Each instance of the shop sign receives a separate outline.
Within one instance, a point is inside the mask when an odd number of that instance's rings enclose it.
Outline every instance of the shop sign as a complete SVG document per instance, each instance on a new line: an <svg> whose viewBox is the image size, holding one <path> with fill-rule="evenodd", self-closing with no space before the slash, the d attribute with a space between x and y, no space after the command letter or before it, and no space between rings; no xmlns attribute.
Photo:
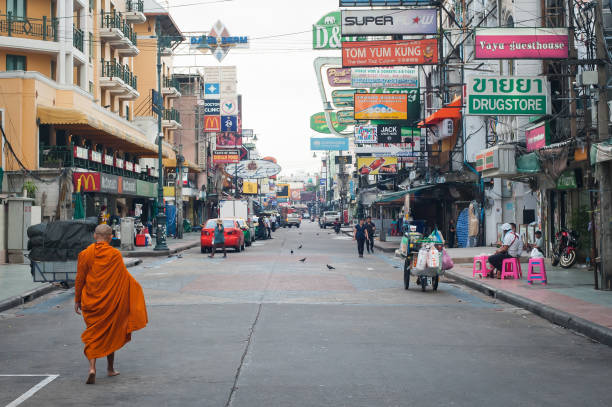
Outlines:
<svg viewBox="0 0 612 407"><path fill-rule="evenodd" d="M333 137L321 138L314 138L314 137L310 139L310 149L313 151L341 151L350 149L349 148L348 138Z"/></svg>
<svg viewBox="0 0 612 407"><path fill-rule="evenodd" d="M137 180L136 189L136 194L140 196L149 197L155 197L157 196L156 192L156 188L157 184L141 180Z"/></svg>
<svg viewBox="0 0 612 407"><path fill-rule="evenodd" d="M205 132L216 132L220 131L221 127L221 120L220 116L204 116L203 121L204 121L204 125L203 127Z"/></svg>
<svg viewBox="0 0 612 407"><path fill-rule="evenodd" d="M243 193L246 194L250 194L254 195L258 194L258 184L255 182L249 182L245 181L244 183L243 181Z"/></svg>
<svg viewBox="0 0 612 407"><path fill-rule="evenodd" d="M422 34L436 34L438 29L437 22L437 9L433 8L419 8L421 9L390 10L386 9L370 10L342 10L342 35L399 35Z"/></svg>
<svg viewBox="0 0 612 407"><path fill-rule="evenodd" d="M482 171L496 168L495 165L495 158L494 160L495 150L485 150L480 153L476 155L476 170L481 173Z"/></svg>
<svg viewBox="0 0 612 407"><path fill-rule="evenodd" d="M342 90L336 90L332 91L332 100L336 108L353 107L354 105L354 93L367 93L367 89L344 89Z"/></svg>
<svg viewBox="0 0 612 407"><path fill-rule="evenodd" d="M383 124L379 124L375 127L377 127L378 142L381 143L401 143L401 133L400 126L396 125Z"/></svg>
<svg viewBox="0 0 612 407"><path fill-rule="evenodd" d="M358 173L362 175L397 174L397 165L398 161L396 157L385 156L387 157L357 157L357 163Z"/></svg>
<svg viewBox="0 0 612 407"><path fill-rule="evenodd" d="M103 164L110 166L114 166L114 159L112 155L110 155L104 154L103 159Z"/></svg>
<svg viewBox="0 0 612 407"><path fill-rule="evenodd" d="M125 177L118 177L119 179L119 188L118 192L126 194L135 195L137 194L137 180L131 178Z"/></svg>
<svg viewBox="0 0 612 407"><path fill-rule="evenodd" d="M242 144L242 139L241 135L237 133L222 132L216 134L216 146L225 148L230 147L240 147Z"/></svg>
<svg viewBox="0 0 612 407"><path fill-rule="evenodd" d="M324 112L320 112L311 116L310 123L311 129L319 133L330 134L331 132L328 128ZM339 132L345 130L347 126L338 122L337 116L335 112L331 112L331 118L332 124L335 130Z"/></svg>
<svg viewBox="0 0 612 407"><path fill-rule="evenodd" d="M538 150L548 145L550 141L550 131L548 122L545 122L536 126L526 129L525 133L526 143L526 147L528 152Z"/></svg>
<svg viewBox="0 0 612 407"><path fill-rule="evenodd" d="M224 170L229 174L244 179L259 179L273 177L281 172L281 166L273 162L265 160L245 160L235 164L228 164Z"/></svg>
<svg viewBox="0 0 612 407"><path fill-rule="evenodd" d="M347 87L351 86L351 68L327 68L327 74L328 82L331 87Z"/></svg>
<svg viewBox="0 0 612 407"><path fill-rule="evenodd" d="M221 116L221 131L224 132L237 132L238 127L237 124L237 116L233 115L235 116Z"/></svg>
<svg viewBox="0 0 612 407"><path fill-rule="evenodd" d="M148 168L148 175L152 177L158 177L158 170L155 168Z"/></svg>
<svg viewBox="0 0 612 407"><path fill-rule="evenodd" d="M190 38L190 44L191 48L203 51L210 51L220 63L225 58L231 49L236 48L249 48L249 41L248 36L231 36L225 26L221 21L217 21L213 26L207 35L198 36Z"/></svg>
<svg viewBox="0 0 612 407"><path fill-rule="evenodd" d="M77 158L87 160L89 156L88 153L88 149L82 147L76 146L74 146L74 157Z"/></svg>
<svg viewBox="0 0 612 407"><path fill-rule="evenodd" d="M277 188L276 197L279 198L288 198L289 196L290 185L288 184L277 184Z"/></svg>
<svg viewBox="0 0 612 407"><path fill-rule="evenodd" d="M394 6L408 6L412 7L417 6L419 7L428 6L439 4L439 2L434 0L339 0L339 7L371 7Z"/></svg>
<svg viewBox="0 0 612 407"><path fill-rule="evenodd" d="M407 123L399 123L403 126L413 126L415 122L421 119L420 90L418 87L416 89L404 88L376 88L371 90L372 93L395 94L404 94L408 95L407 116ZM374 122L371 124L383 124Z"/></svg>
<svg viewBox="0 0 612 407"><path fill-rule="evenodd" d="M418 72L417 68L407 67L376 67L372 68L351 68L351 81L350 86L354 88L403 88L418 89Z"/></svg>
<svg viewBox="0 0 612 407"><path fill-rule="evenodd" d="M562 173L559 177L557 181L557 189L561 190L576 189L577 187L577 182L575 172L574 170L567 170Z"/></svg>
<svg viewBox="0 0 612 407"><path fill-rule="evenodd" d="M129 171L134 171L134 164L132 162L126 161L125 162L125 169Z"/></svg>
<svg viewBox="0 0 612 407"><path fill-rule="evenodd" d="M125 167L124 168L125 163L123 159L117 158L115 158L115 167L120 169L124 169Z"/></svg>
<svg viewBox="0 0 612 407"><path fill-rule="evenodd" d="M100 173L94 172L74 172L73 175L73 182L75 191L86 192L96 192L100 191L100 184L101 186L100 177Z"/></svg>
<svg viewBox="0 0 612 407"><path fill-rule="evenodd" d="M352 164L352 157L351 155L348 155L344 156L335 156L335 164L340 165L347 165Z"/></svg>
<svg viewBox="0 0 612 407"><path fill-rule="evenodd" d="M204 101L204 115L207 116L216 116L220 115L220 105L221 101L218 99L207 99L205 100Z"/></svg>
<svg viewBox="0 0 612 407"><path fill-rule="evenodd" d="M163 189L163 196L166 198L175 198L175 187L173 186L164 186Z"/></svg>
<svg viewBox="0 0 612 407"><path fill-rule="evenodd" d="M89 159L93 162L102 163L102 153L92 150L90 150L89 155Z"/></svg>
<svg viewBox="0 0 612 407"><path fill-rule="evenodd" d="M213 164L219 164L236 163L240 161L240 150L213 150Z"/></svg>
<svg viewBox="0 0 612 407"><path fill-rule="evenodd" d="M139 164L134 164L134 172L137 172L135 173L140 174L141 172L141 168Z"/></svg>
<svg viewBox="0 0 612 407"><path fill-rule="evenodd" d="M342 63L343 67L396 66L438 64L438 44L437 39L424 39L422 40L377 41L361 42L346 42L342 43Z"/></svg>
<svg viewBox="0 0 612 407"><path fill-rule="evenodd" d="M117 176L103 173L100 173L100 184L101 182L100 190L101 192L114 193L118 193L119 189L119 180Z"/></svg>
<svg viewBox="0 0 612 407"><path fill-rule="evenodd" d="M221 104L220 106L222 115L234 116L238 114L238 106L237 97L229 97L231 98L227 98L221 99Z"/></svg>
<svg viewBox="0 0 612 407"><path fill-rule="evenodd" d="M569 37L567 28L553 28L522 27L518 28L475 28L475 59L567 59L569 54Z"/></svg>
<svg viewBox="0 0 612 407"><path fill-rule="evenodd" d="M550 92L547 80L543 77L515 77L493 76L476 76L468 78L466 91L467 95L467 115L490 115L494 116L505 115L515 116L520 115L545 115L550 113Z"/></svg>
<svg viewBox="0 0 612 407"><path fill-rule="evenodd" d="M354 133L354 140L356 144L374 144L378 142L377 131L377 126L373 125L361 125L355 126Z"/></svg>
<svg viewBox="0 0 612 407"><path fill-rule="evenodd" d="M349 125L353 125L355 124L354 115L354 110L343 110L337 112L337 118L339 123L342 124Z"/></svg>
<svg viewBox="0 0 612 407"><path fill-rule="evenodd" d="M357 93L354 95L355 101L355 120L407 120L407 107L408 95L404 94L363 94Z"/></svg>

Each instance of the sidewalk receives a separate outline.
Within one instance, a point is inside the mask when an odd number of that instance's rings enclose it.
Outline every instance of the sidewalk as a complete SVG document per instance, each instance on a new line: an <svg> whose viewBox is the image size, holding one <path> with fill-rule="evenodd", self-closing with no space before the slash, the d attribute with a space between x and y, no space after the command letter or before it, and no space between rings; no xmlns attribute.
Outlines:
<svg viewBox="0 0 612 407"><path fill-rule="evenodd" d="M521 262L523 280L501 280L489 278L472 277L472 264L456 264L453 269L447 271L445 275L467 286L511 304L528 310L560 326L571 329L600 342L612 346L612 292L593 290L594 282L593 272L579 266L569 269L553 267L547 262L546 268L548 284L544 285L536 281L531 285L527 283L527 276L528 264L526 260Z"/></svg>
<svg viewBox="0 0 612 407"><path fill-rule="evenodd" d="M156 251L154 250L155 244L155 238L152 238L152 245L145 247L136 247L131 251L122 251L123 257L133 258L166 256L195 247L200 246L200 232L192 232L183 234L183 239L176 239L168 237L166 241L169 250Z"/></svg>

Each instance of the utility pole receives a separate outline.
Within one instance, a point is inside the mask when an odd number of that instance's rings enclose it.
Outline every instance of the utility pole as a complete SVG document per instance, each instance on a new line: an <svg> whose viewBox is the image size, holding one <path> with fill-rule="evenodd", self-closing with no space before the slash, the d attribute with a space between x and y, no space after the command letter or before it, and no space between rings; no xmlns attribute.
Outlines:
<svg viewBox="0 0 612 407"><path fill-rule="evenodd" d="M162 144L163 140L162 123L163 106L158 108L158 135L157 139L158 149L158 213L156 219L157 223L156 232L156 245L154 249L157 251L168 250L168 247L166 243L166 217L163 206L163 175ZM161 55L161 50L162 46L161 39L161 26L159 18L157 16L155 24L155 29L157 40L157 91L160 96L161 94L161 76L162 72Z"/></svg>
<svg viewBox="0 0 612 407"><path fill-rule="evenodd" d="M177 232L176 236L179 240L183 238L183 203L182 199L183 179L183 169L184 157L182 154L182 144L179 144L178 149L177 160L177 180L176 197L177 219L177 226L176 224Z"/></svg>

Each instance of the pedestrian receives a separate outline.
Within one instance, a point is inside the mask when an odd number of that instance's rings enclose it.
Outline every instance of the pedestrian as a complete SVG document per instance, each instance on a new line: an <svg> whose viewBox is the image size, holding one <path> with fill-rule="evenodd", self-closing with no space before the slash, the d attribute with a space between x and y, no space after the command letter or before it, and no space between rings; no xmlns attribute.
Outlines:
<svg viewBox="0 0 612 407"><path fill-rule="evenodd" d="M107 373L109 377L120 375L114 368L114 353L131 340L131 332L144 328L148 321L145 300L141 286L128 272L120 252L109 245L112 234L111 228L104 223L96 227L94 235L95 242L79 254L75 287L75 313L82 314L87 329L80 335L85 345L84 352L89 362L89 372L86 384L94 384L96 375L96 358L107 357Z"/></svg>
<svg viewBox="0 0 612 407"><path fill-rule="evenodd" d="M271 224L270 219L269 217L265 217L264 220L264 222L266 230L267 235L267 239L272 239L271 232Z"/></svg>
<svg viewBox="0 0 612 407"><path fill-rule="evenodd" d="M364 220L362 217L357 225L355 225L354 231L354 235L353 240L357 240L358 251L359 257L362 258L364 251L364 245L367 238L368 240L368 234L366 225L364 224Z"/></svg>
<svg viewBox="0 0 612 407"><path fill-rule="evenodd" d="M212 248L209 257L213 258L218 247L223 247L224 258L227 257L226 247L225 243L224 228L222 219L217 219L217 224L214 230L214 239Z"/></svg>
<svg viewBox="0 0 612 407"><path fill-rule="evenodd" d="M366 242L366 246L368 253L373 253L374 241L376 226L372 221L372 220L371 216L368 216L365 224L367 232L368 238Z"/></svg>
<svg viewBox="0 0 612 407"><path fill-rule="evenodd" d="M455 243L456 229L455 223L453 219L452 218L449 222L448 242L448 246L449 248L453 248Z"/></svg>
<svg viewBox="0 0 612 407"><path fill-rule="evenodd" d="M503 260L512 257L519 257L521 249L519 236L516 233L512 231L512 226L508 223L502 224L502 231L503 235L502 240L502 246L493 255L488 257L488 262L495 268L498 278L501 271Z"/></svg>

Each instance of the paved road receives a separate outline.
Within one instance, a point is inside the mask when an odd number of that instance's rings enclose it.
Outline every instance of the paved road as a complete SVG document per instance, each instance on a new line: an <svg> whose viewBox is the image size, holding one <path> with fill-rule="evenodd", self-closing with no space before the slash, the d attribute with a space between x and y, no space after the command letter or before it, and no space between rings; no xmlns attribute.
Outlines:
<svg viewBox="0 0 612 407"><path fill-rule="evenodd" d="M131 270L146 290L150 322L116 357L121 376L110 379L100 375L95 386L83 385L87 368L80 341L83 323L72 311L72 292L56 292L24 307L0 315L0 406L33 393L22 406L349 406L549 406L609 406L609 381L612 371L612 350L555 326L539 318L443 280L437 293L403 289L401 263L381 252L358 259L353 241L305 222L302 228L276 231L273 240L258 242L245 252L210 260L194 248L178 258L151 259ZM34 391L47 374L50 382ZM99 361L98 372L104 372L104 362Z"/></svg>

